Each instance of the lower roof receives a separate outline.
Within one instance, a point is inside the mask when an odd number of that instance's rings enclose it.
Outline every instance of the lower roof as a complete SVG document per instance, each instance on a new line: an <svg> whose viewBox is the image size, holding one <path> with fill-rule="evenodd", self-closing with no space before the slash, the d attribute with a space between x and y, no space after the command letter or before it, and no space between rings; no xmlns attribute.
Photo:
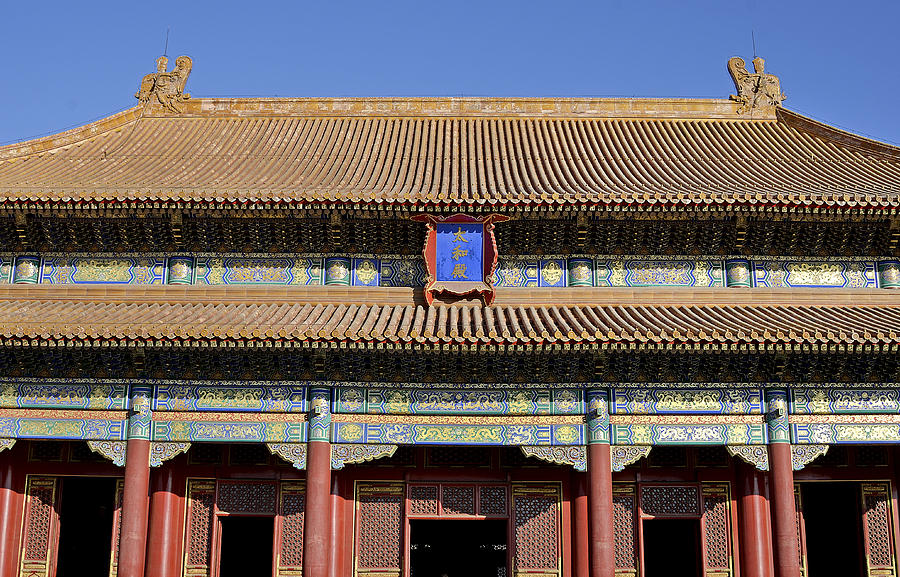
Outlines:
<svg viewBox="0 0 900 577"><path fill-rule="evenodd" d="M74 287L13 285L0 288L0 337L6 345L66 345L107 346L160 345L191 346L375 346L478 347L495 345L562 346L638 345L652 347L712 345L716 349L743 345L837 345L889 347L900 345L900 302L891 291L854 290L716 289L499 289L494 306L471 303L425 305L418 290L388 288L352 289L329 287Z"/></svg>

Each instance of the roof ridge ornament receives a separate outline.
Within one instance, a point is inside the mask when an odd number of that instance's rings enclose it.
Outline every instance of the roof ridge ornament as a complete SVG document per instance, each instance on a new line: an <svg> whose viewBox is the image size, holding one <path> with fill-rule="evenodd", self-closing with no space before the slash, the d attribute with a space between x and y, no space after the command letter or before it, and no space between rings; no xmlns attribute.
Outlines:
<svg viewBox="0 0 900 577"><path fill-rule="evenodd" d="M771 74L766 74L764 69L765 63L764 59L756 56L752 61L754 73L748 72L744 59L737 57L733 57L728 60L728 69L736 87L737 95L730 95L730 99L741 104L736 113L741 114L760 108L779 106L786 97L781 91L779 78Z"/></svg>
<svg viewBox="0 0 900 577"><path fill-rule="evenodd" d="M154 99L169 111L177 113L181 112L180 104L191 97L184 92L185 85L192 68L192 61L190 57L183 55L176 58L175 67L171 72L167 72L168 58L162 55L156 60L157 72L145 75L142 80L139 91L134 94L141 104L148 104Z"/></svg>

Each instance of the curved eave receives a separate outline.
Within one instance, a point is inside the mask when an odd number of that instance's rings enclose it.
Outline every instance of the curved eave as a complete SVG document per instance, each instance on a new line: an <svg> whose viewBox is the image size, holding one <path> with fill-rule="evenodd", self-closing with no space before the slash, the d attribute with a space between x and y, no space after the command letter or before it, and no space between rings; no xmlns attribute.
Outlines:
<svg viewBox="0 0 900 577"><path fill-rule="evenodd" d="M500 347L522 350L612 349L762 351L785 350L896 352L900 341L900 304L894 294L879 291L781 290L647 290L638 295L629 289L499 290L497 303L490 307L473 304L425 306L420 292L409 289L347 289L288 287L221 289L166 287L147 288L15 287L0 288L0 342L7 346L50 346L113 347L128 346L373 348L493 350Z"/></svg>
<svg viewBox="0 0 900 577"><path fill-rule="evenodd" d="M500 210L509 207L604 207L623 210L738 209L779 209L783 207L896 211L900 204L900 149L844 132L783 109L771 108L742 117L736 113L737 104L725 100L575 99L191 99L181 115L150 107L136 107L91 124L50 137L0 148L0 206L109 207L301 207L310 206L393 207L411 210L462 208Z"/></svg>

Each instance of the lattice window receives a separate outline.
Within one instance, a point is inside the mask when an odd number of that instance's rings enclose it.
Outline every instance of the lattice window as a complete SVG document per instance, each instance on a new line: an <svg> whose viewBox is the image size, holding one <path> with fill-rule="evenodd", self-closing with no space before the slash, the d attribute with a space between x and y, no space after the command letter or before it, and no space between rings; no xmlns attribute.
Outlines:
<svg viewBox="0 0 900 577"><path fill-rule="evenodd" d="M209 576L213 512L215 496L215 481L191 479L188 485L188 508L185 553L185 575L198 576Z"/></svg>
<svg viewBox="0 0 900 577"><path fill-rule="evenodd" d="M891 498L890 483L862 483L864 539L866 547L866 556L870 575L895 576L896 572L894 561L894 555L891 514Z"/></svg>
<svg viewBox="0 0 900 577"><path fill-rule="evenodd" d="M409 515L434 516L438 516L438 493L439 487L436 485L411 485L409 488Z"/></svg>
<svg viewBox="0 0 900 577"><path fill-rule="evenodd" d="M682 468L688 466L688 454L686 447L674 446L655 446L647 458L647 463L649 467Z"/></svg>
<svg viewBox="0 0 900 577"><path fill-rule="evenodd" d="M427 465L435 467L439 466L456 467L490 467L492 449L489 447L446 446L448 447L432 447L428 449L427 458Z"/></svg>
<svg viewBox="0 0 900 577"><path fill-rule="evenodd" d="M272 455L263 444L249 443L234 444L229 446L229 464L234 465L262 465L269 464Z"/></svg>
<svg viewBox="0 0 900 577"><path fill-rule="evenodd" d="M44 477L28 476L26 487L26 512L24 553L22 557L22 575L44 576L48 573L51 562L51 545L54 533L58 530L58 517L55 507L57 492L58 480L54 477Z"/></svg>
<svg viewBox="0 0 900 577"><path fill-rule="evenodd" d="M190 448L188 454L188 460L189 464L205 464L218 465L223 463L222 453L223 446L219 444L209 443L193 443Z"/></svg>
<svg viewBox="0 0 900 577"><path fill-rule="evenodd" d="M636 550L636 497L634 485L615 483L613 487L613 518L615 534L615 563L617 576L634 576L638 573Z"/></svg>
<svg viewBox="0 0 900 577"><path fill-rule="evenodd" d="M727 484L702 484L704 514L703 519L704 543L706 563L706 573L722 577L732 575L731 553L730 506L729 488Z"/></svg>
<svg viewBox="0 0 900 577"><path fill-rule="evenodd" d="M861 467L882 467L888 465L888 452L886 447L878 446L860 446L855 448L855 465Z"/></svg>
<svg viewBox="0 0 900 577"><path fill-rule="evenodd" d="M303 482L282 482L281 489L280 513L282 517L278 575L292 574L299 575L302 570L303 538L305 507L305 486Z"/></svg>
<svg viewBox="0 0 900 577"><path fill-rule="evenodd" d="M645 516L660 517L699 517L700 509L699 488L694 485L673 485L641 485L641 504L642 512Z"/></svg>
<svg viewBox="0 0 900 577"><path fill-rule="evenodd" d="M515 574L525 571L539 571L545 574L559 574L560 533L559 529L560 519L560 489L558 485L536 485L514 484L513 489L515 552L516 565L514 569Z"/></svg>
<svg viewBox="0 0 900 577"><path fill-rule="evenodd" d="M475 485L442 485L442 498L441 502L443 515L475 515Z"/></svg>
<svg viewBox="0 0 900 577"><path fill-rule="evenodd" d="M486 516L501 517L506 517L508 513L507 491L505 486L500 486L482 485L479 489L479 514Z"/></svg>
<svg viewBox="0 0 900 577"><path fill-rule="evenodd" d="M701 467L728 467L730 461L730 457L723 446L703 446L696 448L696 466Z"/></svg>
<svg viewBox="0 0 900 577"><path fill-rule="evenodd" d="M65 461L65 453L66 443L58 441L31 441L29 444L29 461L57 462Z"/></svg>
<svg viewBox="0 0 900 577"><path fill-rule="evenodd" d="M269 482L220 481L219 486L217 505L221 511L232 513L275 514L276 508L276 484Z"/></svg>
<svg viewBox="0 0 900 577"><path fill-rule="evenodd" d="M404 485L395 483L360 483L357 487L357 533L356 537L357 569L361 571L382 570L400 573L401 567L401 532Z"/></svg>

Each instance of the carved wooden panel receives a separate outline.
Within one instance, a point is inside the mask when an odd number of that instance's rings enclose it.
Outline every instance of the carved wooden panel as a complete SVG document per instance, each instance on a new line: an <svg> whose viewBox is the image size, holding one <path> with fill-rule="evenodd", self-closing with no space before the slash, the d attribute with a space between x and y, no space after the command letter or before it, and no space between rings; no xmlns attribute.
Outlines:
<svg viewBox="0 0 900 577"><path fill-rule="evenodd" d="M411 516L437 516L439 513L438 499L439 493L439 485L409 485L409 495L408 493L409 504L408 514Z"/></svg>
<svg viewBox="0 0 900 577"><path fill-rule="evenodd" d="M801 577L806 577L807 573L806 541L805 522L803 512L800 485L795 483L794 488L795 517L796 523L796 529L798 537L798 553L800 564L800 571Z"/></svg>
<svg viewBox="0 0 900 577"><path fill-rule="evenodd" d="M867 573L869 577L896 577L896 559L892 527L891 496L891 487L889 482L862 483L863 528Z"/></svg>
<svg viewBox="0 0 900 577"><path fill-rule="evenodd" d="M201 576L206 577L210 576L210 561L216 485L214 480L196 479L189 479L187 494L187 511L186 538L184 558L184 577L191 577Z"/></svg>
<svg viewBox="0 0 900 577"><path fill-rule="evenodd" d="M304 522L305 506L305 483L301 481L286 481L281 483L279 507L280 523L281 522L278 549L278 558L277 577L296 577L302 575Z"/></svg>
<svg viewBox="0 0 900 577"><path fill-rule="evenodd" d="M274 482L262 481L220 481L218 485L217 507L219 511L236 514L274 515L276 511L276 498L277 488Z"/></svg>
<svg viewBox="0 0 900 577"><path fill-rule="evenodd" d="M54 572L56 549L59 527L59 521L57 505L58 495L58 477L34 476L28 475L26 483L26 498L23 540L20 577L49 577Z"/></svg>
<svg viewBox="0 0 900 577"><path fill-rule="evenodd" d="M667 517L671 518L684 517L700 517L700 493L698 485L691 485L667 484L663 485L641 485L640 490L641 513L647 517Z"/></svg>
<svg viewBox="0 0 900 577"><path fill-rule="evenodd" d="M508 517L508 508L507 487L500 485L483 485L479 487L479 514L488 517Z"/></svg>
<svg viewBox="0 0 900 577"><path fill-rule="evenodd" d="M703 514L702 518L704 573L707 577L731 577L733 573L733 566L731 522L731 504L729 484L725 483L705 483L701 486L703 503Z"/></svg>
<svg viewBox="0 0 900 577"><path fill-rule="evenodd" d="M402 515L404 495L404 487L403 483L378 482L359 482L356 488L355 573L356 577L400 577L402 570Z"/></svg>
<svg viewBox="0 0 900 577"><path fill-rule="evenodd" d="M561 575L561 513L561 487L557 484L513 483L512 489L514 540L513 576L545 577Z"/></svg>
<svg viewBox="0 0 900 577"><path fill-rule="evenodd" d="M637 507L636 488L634 484L613 483L613 518L615 534L615 573L617 577L635 577L638 573L638 564L636 535L636 519Z"/></svg>
<svg viewBox="0 0 900 577"><path fill-rule="evenodd" d="M112 551L109 576L116 577L118 564L120 538L121 534L121 518L122 500L124 489L124 479L118 479L116 484L115 495L115 508L113 516L113 521L111 551Z"/></svg>
<svg viewBox="0 0 900 577"><path fill-rule="evenodd" d="M442 485L442 497L441 504L442 514L450 516L470 515L475 515L476 510L475 499L475 495L476 489L475 485L445 485Z"/></svg>

